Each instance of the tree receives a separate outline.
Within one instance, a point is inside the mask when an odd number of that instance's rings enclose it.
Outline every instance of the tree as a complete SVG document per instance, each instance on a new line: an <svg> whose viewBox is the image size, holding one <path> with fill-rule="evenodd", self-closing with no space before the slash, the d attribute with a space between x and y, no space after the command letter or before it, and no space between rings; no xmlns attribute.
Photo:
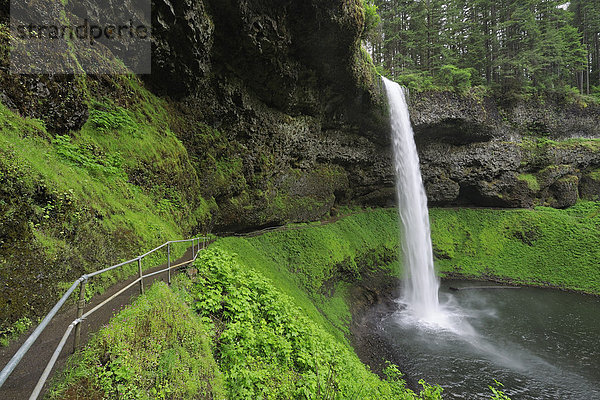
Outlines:
<svg viewBox="0 0 600 400"><path fill-rule="evenodd" d="M448 75L448 66L457 66L457 71L470 70L472 84L486 83L505 93L520 93L545 90L558 90L570 85L576 85L581 89L585 88L583 82L600 85L600 3L581 0L572 1L569 11L564 10L559 0L374 0L382 20L377 37L371 38L373 59L393 78L412 73L411 81L418 76L436 81L437 74ZM586 77L591 73L596 74L590 78ZM590 47L589 56L586 47Z"/></svg>
<svg viewBox="0 0 600 400"><path fill-rule="evenodd" d="M586 89L589 92L590 81L592 85L600 86L600 3L597 1L574 0L569 4L569 9L573 14L573 24L578 29L582 36L582 41L584 48L588 54L586 59L585 76L587 80ZM583 84L580 89L583 90Z"/></svg>

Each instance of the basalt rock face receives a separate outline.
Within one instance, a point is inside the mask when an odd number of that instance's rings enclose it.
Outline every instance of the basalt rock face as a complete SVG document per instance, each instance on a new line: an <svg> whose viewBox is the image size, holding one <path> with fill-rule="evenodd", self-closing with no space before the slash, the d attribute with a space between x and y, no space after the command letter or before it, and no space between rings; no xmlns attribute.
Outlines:
<svg viewBox="0 0 600 400"><path fill-rule="evenodd" d="M360 45L364 16L359 0L318 1L302 1L214 0L202 2L179 0L155 0L156 49L152 75L147 80L154 89L176 99L174 109L185 118L174 128L197 163L197 170L203 181L203 198L213 198L216 205L214 223L217 230L241 230L293 221L307 221L321 218L339 205L352 203L385 204L393 199L386 106L379 80Z"/></svg>
<svg viewBox="0 0 600 400"><path fill-rule="evenodd" d="M600 108L556 103L518 103L509 108L501 107L491 98L445 93L415 93L410 96L411 117L420 154L423 178L430 203L436 205L453 205L503 207L527 207L542 205L563 208L574 204L578 198L594 200L599 199L598 172L600 164Z"/></svg>
<svg viewBox="0 0 600 400"><path fill-rule="evenodd" d="M393 182L386 107L380 81L360 41L365 19L361 0L152 0L152 74L141 77L152 91L167 100L171 112L169 126L185 144L202 184L200 195L212 211L211 226L202 228L217 230L242 230L288 222L320 219L340 205L351 204L383 205L393 201ZM51 136L76 131L88 120L86 87L92 84L103 89L102 77L45 76L41 75L22 76L9 74L7 3L0 4L2 19L0 77L0 100L20 115L42 119ZM122 8L134 7L133 3L107 2L107 12L119 15ZM97 9L95 3L85 0L77 3L77 10L92 12Z"/></svg>

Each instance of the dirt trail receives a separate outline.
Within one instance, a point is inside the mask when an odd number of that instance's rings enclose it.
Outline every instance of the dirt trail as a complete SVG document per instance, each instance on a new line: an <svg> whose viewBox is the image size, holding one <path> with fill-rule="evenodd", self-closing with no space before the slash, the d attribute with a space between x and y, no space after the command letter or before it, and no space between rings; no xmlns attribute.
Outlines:
<svg viewBox="0 0 600 400"><path fill-rule="evenodd" d="M76 318L76 304L64 305L60 313L56 315L30 349L0 389L0 400L15 400L28 399L36 384L69 324ZM139 294L139 286L136 284L112 300L94 313L82 323L81 334L81 345L85 345L92 334L96 332L126 305L131 303L132 299ZM18 340L13 342L7 348L0 348L0 368L4 367L35 328L34 326ZM86 305L85 310L89 310L123 288L137 278L136 276L116 284L108 289L101 295L96 296ZM73 349L73 334L71 334L56 363L53 372L62 367ZM156 280L167 280L167 272L144 279L144 284L147 288ZM175 261L173 265L192 259L192 251L190 247L181 258ZM166 264L145 271L145 274L166 268ZM49 384L46 384L40 398L42 398Z"/></svg>

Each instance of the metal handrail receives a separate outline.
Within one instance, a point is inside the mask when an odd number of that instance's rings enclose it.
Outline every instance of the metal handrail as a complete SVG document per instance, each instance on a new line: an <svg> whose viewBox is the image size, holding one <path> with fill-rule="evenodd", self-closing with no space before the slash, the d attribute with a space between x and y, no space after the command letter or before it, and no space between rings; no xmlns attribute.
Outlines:
<svg viewBox="0 0 600 400"><path fill-rule="evenodd" d="M195 237L195 238L169 241L142 255L135 258L82 276L75 281L13 356L0 373L0 388L47 326L78 286L80 286L80 292L77 310L77 318L69 325L31 395L29 400L35 400L39 395L71 332L75 329L74 351L79 345L81 324L84 319L136 284L140 283L140 294L144 293L143 279L168 271L168 283L171 283L171 270L195 261L201 249L206 247L207 237ZM85 285L90 278L134 262L138 262L138 278L90 310L83 314L85 303ZM167 268L143 276L141 264L143 258L161 249L167 245ZM170 248L172 243L180 243L192 241L192 259L172 266Z"/></svg>

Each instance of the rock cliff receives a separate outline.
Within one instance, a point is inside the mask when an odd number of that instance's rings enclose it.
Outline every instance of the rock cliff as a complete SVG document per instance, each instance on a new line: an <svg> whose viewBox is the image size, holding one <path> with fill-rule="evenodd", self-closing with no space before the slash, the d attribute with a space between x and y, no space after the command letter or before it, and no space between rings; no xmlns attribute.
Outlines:
<svg viewBox="0 0 600 400"><path fill-rule="evenodd" d="M600 158L600 107L570 104L555 100L523 102L501 107L493 98L471 94L466 95L444 92L432 93L413 93L410 97L410 112L421 159L423 176L430 203L438 205L454 205L504 207L528 207L539 205L563 208L574 204L578 198L596 200L600 198L599 182Z"/></svg>
<svg viewBox="0 0 600 400"><path fill-rule="evenodd" d="M341 204L358 203L384 203L391 198L386 110L380 84L368 57L360 44L364 15L360 1L209 1L192 4L184 1L155 0L156 51L153 73L147 81L156 90L177 99L174 109L186 117L176 130L197 163L197 170L203 181L203 197L214 199L217 206L214 222L217 229L236 230L287 222L319 219ZM192 9L194 18L186 18Z"/></svg>
<svg viewBox="0 0 600 400"><path fill-rule="evenodd" d="M60 294L61 283L68 282L84 273L130 257L165 240L202 232L239 231L286 223L321 219L347 205L385 206L395 204L387 110L382 85L365 50L360 46L365 14L359 0L153 0L152 74L140 78L129 75L10 75L9 1L0 1L0 235L0 332L24 315L39 316ZM540 204L564 208L580 198L599 199L600 187L600 139L599 107L527 102L501 107L494 99L474 94L460 96L453 93L413 93L410 97L411 112L422 163L422 170L430 201L439 205L525 207ZM100 12L94 2L53 2L51 7L72 18ZM107 2L115 8L101 11L119 13L136 2Z"/></svg>
<svg viewBox="0 0 600 400"><path fill-rule="evenodd" d="M200 182L198 194L208 201L212 218L203 228L217 230L242 230L294 221L319 219L341 205L389 205L395 203L386 108L381 84L360 41L365 17L360 0L261 1L257 0L153 0L153 43L152 74L142 77L149 89L169 102L169 126L185 145ZM541 204L564 208L579 198L598 198L599 149L593 138L600 138L600 108L561 103L550 99L544 103L531 101L505 106L484 95L437 92L410 95L411 116L421 156L423 174L431 204L449 205L524 207ZM81 128L88 118L88 106L84 98L90 84L69 76L15 76L2 72L0 98L5 105L25 116L42 119L51 134L67 133ZM100 92L115 90L98 77L87 77ZM2 71L8 71L8 46L3 46ZM8 37L7 28L2 29L3 40Z"/></svg>

